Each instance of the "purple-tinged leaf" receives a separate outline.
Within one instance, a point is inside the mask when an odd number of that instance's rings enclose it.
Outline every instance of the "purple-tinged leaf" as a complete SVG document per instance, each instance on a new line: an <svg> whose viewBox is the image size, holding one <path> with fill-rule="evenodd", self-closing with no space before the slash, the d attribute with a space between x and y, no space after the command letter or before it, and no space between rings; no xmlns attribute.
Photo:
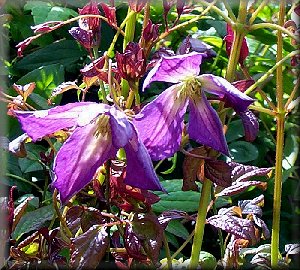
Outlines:
<svg viewBox="0 0 300 270"><path fill-rule="evenodd" d="M289 244L285 245L285 251L287 254L288 255L295 255L300 253L300 244L298 243L294 243L296 244Z"/></svg>
<svg viewBox="0 0 300 270"><path fill-rule="evenodd" d="M251 142L255 140L257 136L259 129L259 123L255 115L249 110L247 110L243 112L238 112L243 124L245 135L245 140L249 142Z"/></svg>
<svg viewBox="0 0 300 270"><path fill-rule="evenodd" d="M71 256L70 261L71 267L75 267L77 269L95 269L106 253L109 243L109 239L108 234L105 226L97 225L93 225L89 230L77 237L71 239Z"/></svg>
<svg viewBox="0 0 300 270"><path fill-rule="evenodd" d="M85 208L83 214L81 218L81 227L84 232L94 225L102 225L108 222L108 220L103 216L99 210L91 207L87 207L89 208Z"/></svg>
<svg viewBox="0 0 300 270"><path fill-rule="evenodd" d="M248 188L252 186L255 186L264 190L267 188L267 184L266 182L254 181L249 181L245 182L234 182L231 186L224 189L220 192L216 194L217 197L224 196L231 196L240 193Z"/></svg>
<svg viewBox="0 0 300 270"><path fill-rule="evenodd" d="M158 221L159 223L162 227L165 230L168 224L171 220L184 219L190 220L193 219L193 218L189 216L186 212L178 210L168 210L170 211L165 211L158 216Z"/></svg>
<svg viewBox="0 0 300 270"><path fill-rule="evenodd" d="M72 27L69 31L69 32L73 37L75 39L84 47L87 49L89 49L96 45L94 42L93 38L93 34L91 30L85 30L79 27Z"/></svg>
<svg viewBox="0 0 300 270"><path fill-rule="evenodd" d="M224 215L233 216L242 217L242 212L241 208L236 206L231 206L233 207L226 208L222 208L218 210L218 215Z"/></svg>
<svg viewBox="0 0 300 270"><path fill-rule="evenodd" d="M207 223L208 223L217 228L219 228L227 232L228 233L232 234L239 238L248 240L252 243L256 243L257 242L254 223L253 222L249 220L227 215L215 215L207 219Z"/></svg>
<svg viewBox="0 0 300 270"><path fill-rule="evenodd" d="M232 181L235 182L244 182L251 178L251 177L258 176L267 176L272 170L272 168L259 168L255 166L253 166L245 165L233 162L229 162L228 164L232 167Z"/></svg>
<svg viewBox="0 0 300 270"><path fill-rule="evenodd" d="M261 239L262 237L265 241L265 239L269 239L270 237L270 232L265 222L261 219L255 215L252 215L253 221L257 227L259 227L261 230Z"/></svg>
<svg viewBox="0 0 300 270"><path fill-rule="evenodd" d="M47 22L36 25L30 28L35 31L33 32L35 33L46 33L54 30L64 25L64 22L62 21L47 21Z"/></svg>
<svg viewBox="0 0 300 270"><path fill-rule="evenodd" d="M66 222L67 226L73 234L74 236L76 232L77 232L81 225L81 217L84 211L84 210L83 206L75 205L77 206L71 206L73 207L69 208L66 214Z"/></svg>
<svg viewBox="0 0 300 270"><path fill-rule="evenodd" d="M205 162L204 169L205 177L209 179L214 183L220 186L224 187L228 187L232 184L231 175L231 168L226 162L219 160L206 160Z"/></svg>
<svg viewBox="0 0 300 270"><path fill-rule="evenodd" d="M242 201L238 201L238 206L242 209L242 213L245 214L252 214L256 215L260 217L262 216L262 210L260 206L261 205L264 203L260 201L258 201L259 206L252 200L240 200Z"/></svg>
<svg viewBox="0 0 300 270"><path fill-rule="evenodd" d="M137 235L134 231L132 224L128 223L127 223L125 227L124 238L124 245L129 256L135 259L140 260L145 260L147 257L144 253L142 249L142 245L141 241Z"/></svg>
<svg viewBox="0 0 300 270"><path fill-rule="evenodd" d="M143 247L147 255L155 265L158 263L160 249L162 245L163 233L163 229L159 222L157 216L152 213L147 213L145 214L136 214L133 219L132 224L134 231L138 237L141 241Z"/></svg>

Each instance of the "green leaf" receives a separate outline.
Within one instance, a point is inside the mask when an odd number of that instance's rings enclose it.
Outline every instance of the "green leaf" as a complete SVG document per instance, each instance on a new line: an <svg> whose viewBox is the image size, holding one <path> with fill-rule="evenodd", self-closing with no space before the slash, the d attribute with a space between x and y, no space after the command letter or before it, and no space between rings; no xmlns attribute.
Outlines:
<svg viewBox="0 0 300 270"><path fill-rule="evenodd" d="M31 10L31 13L34 19L34 23L37 24L39 24L45 22L49 12L51 9L51 4L43 1L29 1L25 4L24 8L25 12L27 10Z"/></svg>
<svg viewBox="0 0 300 270"><path fill-rule="evenodd" d="M189 236L189 232L188 231L184 226L179 220L173 220L171 221L170 221L166 229L166 231L175 235L176 236L180 237L185 240Z"/></svg>
<svg viewBox="0 0 300 270"><path fill-rule="evenodd" d="M197 211L200 197L200 193L193 191L183 191L181 190L183 182L182 180L174 180L167 180L160 182L166 190L167 194L160 192L155 193L162 199L153 205L153 210L156 212L161 212L169 210L175 210L173 209L189 212L193 212Z"/></svg>
<svg viewBox="0 0 300 270"><path fill-rule="evenodd" d="M54 214L54 210L52 205L48 205L27 213L21 218L12 235L12 238L18 241L22 235L29 232L33 230L36 230L44 226L46 222L52 219Z"/></svg>
<svg viewBox="0 0 300 270"><path fill-rule="evenodd" d="M233 156L233 160L236 162L241 163L245 163L251 161L252 161L258 158L258 153L259 155L258 149L252 144L248 142L242 141L237 141L233 142L228 145L230 153Z"/></svg>
<svg viewBox="0 0 300 270"><path fill-rule="evenodd" d="M226 133L226 137L227 143L234 141L243 137L244 135L244 130L242 122L239 118L238 120L233 121L229 123L227 132Z"/></svg>
<svg viewBox="0 0 300 270"><path fill-rule="evenodd" d="M20 85L24 85L32 82L36 82L36 87L33 93L29 96L29 100L33 101L39 107L43 109L47 109L50 107L44 103L40 103L41 100L36 95L43 97L46 101L50 97L52 90L64 81L64 69L62 65L58 64L50 65L38 68L28 73L17 81L16 83ZM58 96L54 98L54 103L59 102L60 97L62 96Z"/></svg>
<svg viewBox="0 0 300 270"><path fill-rule="evenodd" d="M55 7L52 7L47 16L46 21L64 21L70 18L70 17L74 17L78 16L78 13L71 9L63 7L53 6Z"/></svg>
<svg viewBox="0 0 300 270"><path fill-rule="evenodd" d="M63 40L56 42L46 46L26 56L14 65L15 69L27 70L31 70L50 65L54 64L58 64L62 65L66 68L73 64L86 54L86 52L82 50L75 40Z"/></svg>
<svg viewBox="0 0 300 270"><path fill-rule="evenodd" d="M297 129L296 127L292 127L286 131L286 137L284 147L284 157L282 165L285 170L287 170L293 167L297 159L299 151L299 146L297 141L297 137L298 139L299 135L297 135Z"/></svg>
<svg viewBox="0 0 300 270"><path fill-rule="evenodd" d="M199 261L200 266L201 264L201 269L215 269L217 265L217 261L215 257L210 253L203 251L200 252Z"/></svg>

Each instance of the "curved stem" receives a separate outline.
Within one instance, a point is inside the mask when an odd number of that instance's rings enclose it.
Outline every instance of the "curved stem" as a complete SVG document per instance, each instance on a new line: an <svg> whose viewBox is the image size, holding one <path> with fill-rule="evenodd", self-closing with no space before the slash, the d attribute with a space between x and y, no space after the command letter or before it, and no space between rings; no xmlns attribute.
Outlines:
<svg viewBox="0 0 300 270"><path fill-rule="evenodd" d="M248 94L252 92L255 88L266 80L275 70L287 60L292 57L300 53L300 50L297 50L290 53L280 60L270 69L261 77L252 85L245 91L245 94Z"/></svg>
<svg viewBox="0 0 300 270"><path fill-rule="evenodd" d="M273 270L278 267L279 244L280 228L280 216L281 204L282 182L282 163L283 157L284 139L284 135L285 113L283 99L283 86L282 65L278 65L276 72L276 85L277 107L277 125L276 148L275 175L274 182L273 212L272 232L271 241L271 266ZM281 59L282 61L283 47L283 39L281 31L278 31L277 36L277 55L276 59L278 63ZM285 0L280 1L279 12L279 25L283 25L284 21L285 9Z"/></svg>
<svg viewBox="0 0 300 270"><path fill-rule="evenodd" d="M7 177L10 177L21 181L30 185L36 188L39 192L43 193L43 190L38 186L34 183L26 179L16 175L9 173L5 173L6 178Z"/></svg>
<svg viewBox="0 0 300 270"><path fill-rule="evenodd" d="M248 27L249 32L259 29L264 28L262 29L269 28L275 30L281 31L282 33L286 34L293 39L298 42L300 42L300 39L295 35L287 29L279 25L271 23L257 23L259 24L255 24Z"/></svg>
<svg viewBox="0 0 300 270"><path fill-rule="evenodd" d="M204 232L205 222L206 224L207 207L209 203L210 199L212 183L209 179L204 179L202 187L200 200L199 203L198 211L195 228L195 233L193 241L192 249L191 254L189 269L197 269L199 261L200 251L201 251Z"/></svg>
<svg viewBox="0 0 300 270"><path fill-rule="evenodd" d="M249 23L250 25L253 24L253 23L257 16L260 11L268 4L269 0L263 0L259 6L255 10L252 14L249 20Z"/></svg>

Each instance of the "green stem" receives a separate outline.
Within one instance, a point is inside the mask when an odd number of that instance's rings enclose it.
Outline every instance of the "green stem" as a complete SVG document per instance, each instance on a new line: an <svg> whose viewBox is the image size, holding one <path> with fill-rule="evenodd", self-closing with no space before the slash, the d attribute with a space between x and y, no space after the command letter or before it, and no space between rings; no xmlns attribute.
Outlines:
<svg viewBox="0 0 300 270"><path fill-rule="evenodd" d="M168 240L166 236L165 232L163 232L163 241L166 253L166 254L168 269L172 269L172 260L170 250L168 244Z"/></svg>
<svg viewBox="0 0 300 270"><path fill-rule="evenodd" d="M298 42L300 42L300 39L295 35L287 29L279 25L271 23L257 23L259 24L255 24L248 27L249 32L252 31L263 28L263 29L268 28L275 30L281 31L282 33L286 34L293 39Z"/></svg>
<svg viewBox="0 0 300 270"><path fill-rule="evenodd" d="M230 18L235 22L237 20L235 15L232 10L231 7L227 1L228 0L222 0L223 3L227 11Z"/></svg>
<svg viewBox="0 0 300 270"><path fill-rule="evenodd" d="M260 11L268 4L269 0L263 0L261 3L255 10L252 14L249 20L249 23L250 25L253 24L253 23L257 16Z"/></svg>
<svg viewBox="0 0 300 270"><path fill-rule="evenodd" d="M280 216L281 204L282 182L282 163L283 157L284 139L284 135L285 113L283 99L283 79L282 72L283 68L282 65L278 65L276 72L276 85L277 107L277 123L276 146L276 154L275 169L274 186L273 209L272 235L271 238L271 266L273 270L278 267L279 244L280 228ZM278 31L277 36L277 54L276 61L278 62L282 60L283 52L283 39L281 31ZM280 1L279 12L279 20L278 24L282 26L284 22L285 8L285 1Z"/></svg>
<svg viewBox="0 0 300 270"><path fill-rule="evenodd" d="M193 241L191 255L189 269L195 269L198 267L200 252L201 251L204 232L204 229L206 221L207 208L210 200L211 191L212 183L210 180L206 179L205 178L202 186L201 195L199 203L198 211L195 228L195 233Z"/></svg>
<svg viewBox="0 0 300 270"><path fill-rule="evenodd" d="M8 177L16 179L28 184L36 188L39 192L43 193L43 190L38 186L34 183L26 179L16 175L10 173L6 173L5 176Z"/></svg>
<svg viewBox="0 0 300 270"><path fill-rule="evenodd" d="M249 104L249 109L258 111L259 112L265 113L272 116L276 116L276 111L271 110L260 106L250 105Z"/></svg>
<svg viewBox="0 0 300 270"><path fill-rule="evenodd" d="M300 53L300 50L297 50L290 53L280 60L276 62L276 64L270 69L261 77L252 85L245 91L245 94L248 94L252 92L256 87L262 83L280 66L287 60L292 57Z"/></svg>
<svg viewBox="0 0 300 270"><path fill-rule="evenodd" d="M133 41L135 32L136 18L137 20L137 13L136 13L130 9L130 6L128 9L128 15L127 15L129 18L126 24L125 30L125 34L123 42L123 50L124 52L126 47L128 43L128 42ZM128 82L124 79L122 79L121 82L122 96L126 99L128 96L130 87L129 86Z"/></svg>

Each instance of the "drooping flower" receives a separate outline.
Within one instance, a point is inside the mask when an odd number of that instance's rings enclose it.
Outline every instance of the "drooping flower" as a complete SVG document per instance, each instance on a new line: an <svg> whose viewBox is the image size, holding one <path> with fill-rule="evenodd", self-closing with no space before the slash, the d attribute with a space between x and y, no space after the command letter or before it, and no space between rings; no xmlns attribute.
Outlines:
<svg viewBox="0 0 300 270"><path fill-rule="evenodd" d="M150 155L153 160L158 160L172 156L180 147L181 137L184 125L183 119L188 106L189 108L189 121L187 129L190 138L203 145L208 146L226 155L229 154L228 147L223 132L222 125L217 113L212 107L206 97L206 92L217 96L226 100L229 105L239 112L244 112L247 108L254 100L243 93L242 93L225 79L214 75L208 74L198 75L200 71L200 66L203 56L201 53L194 52L187 54L168 57L163 56L149 73L144 82L143 89L149 86L152 81L161 81L175 83L147 105L134 117L133 122L137 128L140 137L148 150Z"/></svg>
<svg viewBox="0 0 300 270"><path fill-rule="evenodd" d="M224 39L225 40L226 50L227 55L230 56L233 42L234 38L234 33L230 25L228 23L227 25L227 34ZM246 39L244 38L243 38L240 52L239 61L240 65L242 66L244 65L244 61L247 57L249 55L249 51Z"/></svg>
<svg viewBox="0 0 300 270"><path fill-rule="evenodd" d="M123 147L126 153L127 161L125 183L142 189L163 190L156 175L149 155L145 147L139 138L136 129L123 112L113 107L108 105L89 102L82 102L80 103L73 103L62 106L58 106L49 110L33 111L16 111L15 113L23 128L34 142L59 130L67 128L73 128L74 130L70 136L61 147L55 158L53 167L54 175L52 186L58 189L62 202L65 202L78 192L90 182L99 166L100 166L109 159L115 158L117 151Z"/></svg>

